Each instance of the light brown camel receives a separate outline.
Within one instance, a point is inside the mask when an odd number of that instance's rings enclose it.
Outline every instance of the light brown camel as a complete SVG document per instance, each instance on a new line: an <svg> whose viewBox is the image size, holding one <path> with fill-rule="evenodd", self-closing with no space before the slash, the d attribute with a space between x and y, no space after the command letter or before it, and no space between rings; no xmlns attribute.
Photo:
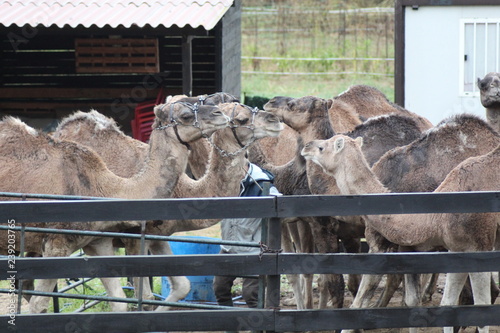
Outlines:
<svg viewBox="0 0 500 333"><path fill-rule="evenodd" d="M431 127L432 125L429 121L394 104L388 101L384 94L375 88L364 85L354 85L345 92L332 99L324 99L316 98L313 105L319 110L323 110L328 112L331 124L333 128L334 132L341 133L349 132L355 129L362 121L374 116L395 113L411 117L415 119L420 129L423 130ZM294 103L294 99L290 97L277 96L264 105L264 109L279 114L287 113L289 110L289 102ZM296 237L295 244L302 243L302 248L310 248L311 239L304 237ZM351 291L357 290L357 278L350 281L349 286ZM320 230L316 230L315 234L322 235L328 235L324 225ZM297 225L302 225L302 229L311 224L304 221L299 218ZM320 307L326 306L325 299L320 297ZM344 245L348 247L356 247L356 244L348 244L344 238ZM331 244L334 239L330 236L327 242ZM266 156L267 164L273 162ZM302 230L303 235L311 235L311 232L306 233ZM335 304L341 302L338 296ZM346 230L350 227L345 227L340 230ZM283 169L274 171L280 173ZM295 185L285 185L290 188ZM299 188L297 192L303 192ZM335 225L330 228L336 229ZM285 180L290 179L289 175ZM290 174L289 171L284 174Z"/></svg>
<svg viewBox="0 0 500 333"><path fill-rule="evenodd" d="M478 79L477 84L480 91L480 99L482 104L486 109L486 117L491 126L500 134L500 72L490 72L482 79Z"/></svg>
<svg viewBox="0 0 500 333"><path fill-rule="evenodd" d="M391 148L407 144L419 137L421 133L415 121L409 117L397 115L373 117L363 124L358 126L347 135L354 137L361 135L366 138L367 143L364 152L372 164L384 153ZM270 105L270 109L301 135L302 140L306 142L315 139L323 139L330 138L334 133L326 108L325 100L312 96L308 96L290 100L289 98L285 108L277 98L272 100L265 106ZM321 252L338 252L337 248L328 248L336 240L325 238L326 234L324 224L334 226L334 233L341 238L346 249L351 252L359 252L359 238L364 236L364 224L359 217L347 217L351 223L345 223L345 217L321 224L311 218L310 225L313 230L314 240ZM314 194L332 193L336 191L335 182L331 177L322 173L316 164L307 162L306 168L301 171L307 170L309 191ZM330 292L333 297L337 297L339 304L342 299L336 296L343 292L343 284L338 277L329 276L330 281L328 285L338 290L336 293ZM356 294L359 277L350 276L349 287L352 293ZM320 295L320 306L326 306L326 296L323 291Z"/></svg>
<svg viewBox="0 0 500 333"><path fill-rule="evenodd" d="M185 174L181 176L172 196L177 198L186 197L205 197L238 196L240 183L245 173L244 168L246 161L244 154L246 149L241 148L239 144L248 145L261 138L278 135L283 127L276 116L264 111L259 111L238 103L223 103L218 106L230 119L231 127L216 132L211 139L212 149L208 170L200 179L195 181ZM114 121L96 112L78 114L64 120L58 128L55 135L87 145L99 153L109 168L121 176L128 177L137 164L137 159L130 157L143 155L148 150L148 145L128 137L119 130ZM215 224L219 220L191 220L187 219L179 221L151 221L146 224L146 233L151 234L171 235L176 232L202 229ZM176 301L185 297L189 290L188 281L183 277L170 277L171 293L166 301ZM147 245L152 254L172 254L167 242L155 241L148 241ZM128 254L139 254L139 241L124 240ZM150 287L146 279L144 286L144 291L147 298L153 297ZM114 151L128 151L134 154L116 156ZM200 143L196 142L190 146L194 147ZM139 285L137 279L135 285Z"/></svg>
<svg viewBox="0 0 500 333"><path fill-rule="evenodd" d="M427 131L417 140L405 146L394 148L382 156L378 162L373 165L373 171L385 186L392 192L422 192L435 190L453 168L468 157L482 155L496 147L500 142L500 136L492 130L492 128L478 117L467 115L459 115L447 119L431 130ZM363 275L360 287L351 307L356 308L368 308L381 276L377 275ZM395 251L396 247L371 229L367 227L365 234L371 252L382 252ZM391 280L377 306L385 306L399 284L398 280ZM314 179L321 176L321 172L314 173L309 170L308 177ZM322 194L338 194L338 191L326 191ZM429 298L433 290L426 290L426 297Z"/></svg>
<svg viewBox="0 0 500 333"><path fill-rule="evenodd" d="M75 142L55 139L33 129L16 119L8 117L0 123L0 135L3 139L0 143L1 159L0 176L2 190L12 192L56 194L109 197L132 199L166 197L170 196L177 181L187 164L187 149L185 145L226 126L227 120L218 108L211 106L205 106L195 110L191 105L177 104L164 109L161 105L155 109L156 118L144 169L130 178L122 178L110 171L100 157L92 150ZM45 256L67 256L82 247L89 255L99 255L110 250L101 245L102 240L94 237L28 234L26 242L26 251L41 254ZM76 228L82 230L117 231L138 224L117 222L76 223L75 224L49 223L41 226L69 229ZM33 296L30 301L30 312L43 312L47 310L49 297ZM117 279L102 279L110 296L125 297ZM36 291L52 291L56 283L54 279L38 280ZM126 303L111 303L113 310L126 311ZM6 244L2 244L3 252L7 249Z"/></svg>
<svg viewBox="0 0 500 333"><path fill-rule="evenodd" d="M430 251L442 248L455 252L486 251L494 251L496 235L500 230L500 213L473 213L471 214L418 214L396 215L368 215L364 217L367 224L391 242L407 249L417 251ZM335 177L337 184L343 195L352 195L372 193L385 193L390 192L378 179L370 168L361 150L362 138L355 139L342 135L337 135L328 140L317 140L309 142L302 151L303 157L320 165L325 172ZM478 191L496 191L500 189L500 179L497 168L500 163L500 145L486 155L468 159L452 170L435 192ZM491 304L490 293L490 283L491 273L469 273L473 290L475 304ZM467 275L462 273L448 273L442 305L456 305ZM406 278L406 303L411 306L417 304L420 298L414 279ZM481 327L479 332L488 332L488 327ZM452 327L447 327L444 331L452 333Z"/></svg>

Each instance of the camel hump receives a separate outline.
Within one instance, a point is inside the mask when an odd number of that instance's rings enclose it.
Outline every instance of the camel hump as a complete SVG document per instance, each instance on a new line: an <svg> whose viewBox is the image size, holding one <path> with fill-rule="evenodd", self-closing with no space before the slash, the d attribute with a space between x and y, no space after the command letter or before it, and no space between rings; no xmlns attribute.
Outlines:
<svg viewBox="0 0 500 333"><path fill-rule="evenodd" d="M111 133L125 135L120 129L115 120L104 115L95 110L87 112L78 111L62 120L56 130L54 136L57 138L66 138L69 134L69 139L74 139L73 137L75 134L80 132L104 135L104 133Z"/></svg>
<svg viewBox="0 0 500 333"><path fill-rule="evenodd" d="M483 119L476 115L465 113L453 115L443 120L439 123L433 129L429 130L429 133L447 128L453 129L460 128L469 132L484 131L488 132L497 137L500 137L500 135Z"/></svg>
<svg viewBox="0 0 500 333"><path fill-rule="evenodd" d="M13 137L28 136L35 137L39 135L39 132L22 121L18 118L10 116L6 116L0 123L0 130L1 136L5 139L8 137Z"/></svg>

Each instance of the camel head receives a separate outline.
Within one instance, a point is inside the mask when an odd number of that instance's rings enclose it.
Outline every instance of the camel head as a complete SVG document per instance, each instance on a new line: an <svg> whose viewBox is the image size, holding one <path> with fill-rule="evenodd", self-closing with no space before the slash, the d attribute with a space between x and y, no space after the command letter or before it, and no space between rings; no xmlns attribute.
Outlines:
<svg viewBox="0 0 500 333"><path fill-rule="evenodd" d="M265 110L274 113L279 117L289 126L299 132L307 128L312 121L320 117L324 118L328 116L328 110L332 104L332 100L328 100L313 96L306 96L300 98L276 97L269 101L264 107Z"/></svg>
<svg viewBox="0 0 500 333"><path fill-rule="evenodd" d="M336 135L327 140L315 140L310 142L305 145L300 154L307 160L309 160L321 166L326 173L334 175L339 165L347 160L351 162L351 159L347 159L351 154L356 153L362 156L361 147L363 143L362 136L354 139L344 135Z"/></svg>
<svg viewBox="0 0 500 333"><path fill-rule="evenodd" d="M262 138L267 137L277 137L284 127L277 116L269 112L259 110L240 103L225 103L218 105L221 109L230 119L230 126L239 143L245 145Z"/></svg>
<svg viewBox="0 0 500 333"><path fill-rule="evenodd" d="M500 73L490 72L482 79L477 78L477 85L480 90L480 98L482 105L486 108L500 108Z"/></svg>
<svg viewBox="0 0 500 333"><path fill-rule="evenodd" d="M191 104L183 102L173 102L175 103L157 105L154 109L156 117L153 126L154 129L166 129L173 128L179 140L186 142L196 141L202 137L210 135L217 130L227 126L228 119L221 111L218 107L205 105Z"/></svg>

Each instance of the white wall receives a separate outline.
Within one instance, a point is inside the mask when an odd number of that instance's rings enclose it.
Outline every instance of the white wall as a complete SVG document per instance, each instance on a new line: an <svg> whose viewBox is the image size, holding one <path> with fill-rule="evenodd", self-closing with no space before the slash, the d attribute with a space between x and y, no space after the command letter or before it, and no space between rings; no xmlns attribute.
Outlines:
<svg viewBox="0 0 500 333"><path fill-rule="evenodd" d="M475 114L484 117L484 109L481 104L478 96L465 97L459 95L459 71L463 55L460 49L460 19L467 18L500 18L500 6L420 6L418 11L406 6L405 20L405 108L426 117L434 124L453 114L466 112Z"/></svg>

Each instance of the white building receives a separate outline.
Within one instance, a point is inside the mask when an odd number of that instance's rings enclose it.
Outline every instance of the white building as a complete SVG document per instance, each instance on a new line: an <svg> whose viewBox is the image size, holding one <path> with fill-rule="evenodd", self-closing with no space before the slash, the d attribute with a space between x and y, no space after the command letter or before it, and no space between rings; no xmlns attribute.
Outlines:
<svg viewBox="0 0 500 333"><path fill-rule="evenodd" d="M453 114L467 112L485 117L484 107L480 103L479 94L476 84L478 78L482 78L487 72L500 71L500 0L397 0L396 5L396 76L395 83L396 102L409 110L426 117L434 124Z"/></svg>

